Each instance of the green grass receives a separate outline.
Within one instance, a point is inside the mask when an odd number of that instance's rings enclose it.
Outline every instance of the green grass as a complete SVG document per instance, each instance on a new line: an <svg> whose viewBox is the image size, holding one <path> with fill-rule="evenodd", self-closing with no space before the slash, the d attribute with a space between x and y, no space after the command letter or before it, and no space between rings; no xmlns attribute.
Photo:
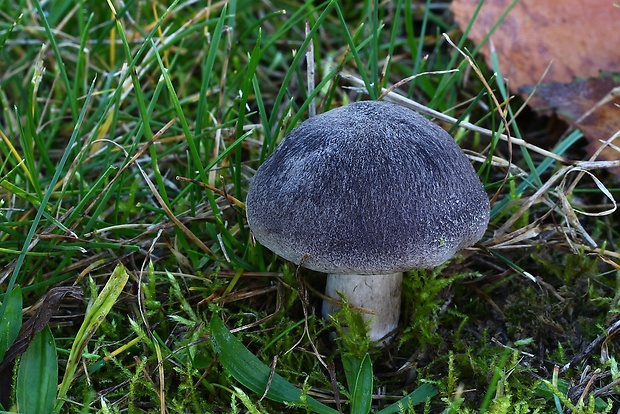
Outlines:
<svg viewBox="0 0 620 414"><path fill-rule="evenodd" d="M548 149L533 139L542 129L540 118L526 112L513 119L521 101L509 98L498 67L487 68L475 47L454 27L445 2L416 1L374 2L174 2L167 8L159 2L93 2L0 0L0 361L0 402L3 410L26 412L260 412L305 411L288 404L321 410L450 413L603 412L620 407L618 345L611 334L620 309L619 214L584 215L609 209L620 188L617 180L596 164L566 164L562 159L583 160L579 131L566 133ZM316 107L318 113L363 98L375 99L397 82L420 72L441 72L414 78L391 92L457 119L461 124L438 120L472 156L490 197L495 196L489 230L474 253L466 251L437 270L407 274L400 334L383 350L366 343L355 313L343 311L352 328L339 342L329 339L333 327L317 314L325 276L288 264L252 241L242 205L253 173L284 136ZM305 53L312 45L316 86L309 91ZM510 121L513 165L508 166L508 148L498 133ZM469 130L467 122L494 132L490 136ZM286 394L278 399L265 390L267 383ZM237 348L235 355L221 351L224 339ZM441 35L447 32L462 54ZM465 56L470 57L482 76L478 76Z"/></svg>

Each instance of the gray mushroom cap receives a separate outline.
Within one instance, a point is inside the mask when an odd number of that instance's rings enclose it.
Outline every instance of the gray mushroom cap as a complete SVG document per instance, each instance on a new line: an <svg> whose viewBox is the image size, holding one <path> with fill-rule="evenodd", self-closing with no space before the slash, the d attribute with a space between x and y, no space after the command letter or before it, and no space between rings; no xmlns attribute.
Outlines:
<svg viewBox="0 0 620 414"><path fill-rule="evenodd" d="M454 255L456 251L473 244L482 237L488 225L490 205L482 184L470 162L449 134L433 123L407 108L384 102L364 101L337 108L307 120L291 131L257 171L250 185L246 203L247 220L254 236L260 243L282 257L295 263L316 271L337 274L384 274L438 266Z"/></svg>

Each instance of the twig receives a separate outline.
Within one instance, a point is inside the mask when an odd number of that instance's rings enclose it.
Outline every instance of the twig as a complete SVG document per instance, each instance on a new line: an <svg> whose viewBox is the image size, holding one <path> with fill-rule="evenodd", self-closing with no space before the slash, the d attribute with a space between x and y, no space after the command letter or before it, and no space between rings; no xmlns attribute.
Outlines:
<svg viewBox="0 0 620 414"><path fill-rule="evenodd" d="M590 355L594 350L597 347L610 337L620 332L620 319L607 328L605 333L600 335L595 339L580 353L574 357L565 365L560 369L560 373L561 373L572 367Z"/></svg>

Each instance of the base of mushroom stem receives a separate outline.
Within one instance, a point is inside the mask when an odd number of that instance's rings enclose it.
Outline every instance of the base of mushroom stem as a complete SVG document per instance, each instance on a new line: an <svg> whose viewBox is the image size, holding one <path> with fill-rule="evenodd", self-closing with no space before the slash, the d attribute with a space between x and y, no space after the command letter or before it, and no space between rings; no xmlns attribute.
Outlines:
<svg viewBox="0 0 620 414"><path fill-rule="evenodd" d="M341 300L338 292L344 296L349 304L372 312L372 314L362 312L364 319L369 322L369 338L373 341L381 341L386 342L398 325L400 310L402 283L402 273L380 275L334 274L328 274L327 279L325 294L337 301ZM322 314L325 319L337 310L338 306L327 301L323 301Z"/></svg>

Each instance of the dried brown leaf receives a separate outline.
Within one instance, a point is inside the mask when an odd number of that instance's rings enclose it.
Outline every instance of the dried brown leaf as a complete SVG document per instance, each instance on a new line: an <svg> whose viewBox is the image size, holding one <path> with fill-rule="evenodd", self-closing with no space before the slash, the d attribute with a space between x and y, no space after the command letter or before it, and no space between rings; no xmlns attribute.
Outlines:
<svg viewBox="0 0 620 414"><path fill-rule="evenodd" d="M597 79L590 79L578 80L571 83L556 83L539 86L530 101L531 106L542 112L553 112L561 119L573 126L580 129L589 140L588 149L589 154L595 154L601 145L601 141L607 140L620 130L620 82L607 77L602 77ZM611 142L612 146L608 146L602 150L597 158L611 160L620 158L620 152L616 149L620 142ZM531 93L533 88L529 87L523 87L520 92L527 94Z"/></svg>
<svg viewBox="0 0 620 414"><path fill-rule="evenodd" d="M526 98L535 90L533 86L541 82L529 104L539 112L554 113L571 125L582 130L589 141L588 152L599 159L614 160L620 156L617 147L609 146L598 152L602 141L609 139L620 129L620 100L618 94L620 83L607 73L619 72L620 64L620 31L615 29L620 18L620 9L610 0L550 0L542 2L535 0L519 0L490 37L504 77L511 89ZM478 16L468 36L476 43L481 43L514 0L486 0L482 6ZM454 0L451 9L459 26L464 30L472 18L480 0ZM485 44L481 51L489 65L491 49L489 44Z"/></svg>
<svg viewBox="0 0 620 414"><path fill-rule="evenodd" d="M505 19L491 36L504 76L509 79L511 87L515 90L524 85L534 85L539 81L548 65L552 63L544 82L570 82L576 77L597 77L601 71L614 72L620 67L620 31L616 30L617 24L620 19L620 8L615 7L613 0L520 0L508 14ZM480 43L512 2L512 0L486 0L481 8L480 13L468 36L475 42ZM463 29L468 25L480 0L454 0L451 9L459 26ZM490 49L486 44L481 51L488 60Z"/></svg>

